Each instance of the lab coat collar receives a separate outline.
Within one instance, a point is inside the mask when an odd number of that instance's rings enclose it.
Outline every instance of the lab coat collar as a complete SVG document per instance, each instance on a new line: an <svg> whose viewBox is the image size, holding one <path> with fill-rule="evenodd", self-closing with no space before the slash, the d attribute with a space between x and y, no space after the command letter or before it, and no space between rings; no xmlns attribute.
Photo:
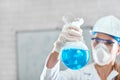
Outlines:
<svg viewBox="0 0 120 80"><path fill-rule="evenodd" d="M86 74L93 75L95 75L90 77L98 80L101 80L94 65L96 64L94 63L93 63L89 65L88 64L87 68L84 69L84 73ZM119 73L114 69L113 69L111 73L109 75L107 79L107 80L111 80L115 78ZM88 71L88 69L89 69L89 70Z"/></svg>
<svg viewBox="0 0 120 80"><path fill-rule="evenodd" d="M112 71L109 75L107 79L107 80L111 80L115 78L119 73L114 69L113 71L112 69Z"/></svg>
<svg viewBox="0 0 120 80"><path fill-rule="evenodd" d="M111 80L115 78L119 73L114 69L112 71L107 78L107 80ZM95 70L96 70L95 67L95 63L93 63L93 66ZM97 71L94 72L98 73L97 72ZM99 76L99 75L98 74L98 76Z"/></svg>

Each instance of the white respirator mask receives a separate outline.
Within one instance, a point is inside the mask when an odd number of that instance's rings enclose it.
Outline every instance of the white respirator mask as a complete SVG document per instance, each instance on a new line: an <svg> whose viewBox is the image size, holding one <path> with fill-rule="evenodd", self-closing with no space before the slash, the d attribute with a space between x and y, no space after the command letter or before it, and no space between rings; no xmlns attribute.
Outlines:
<svg viewBox="0 0 120 80"><path fill-rule="evenodd" d="M94 48L93 49L93 58L96 64L97 62L97 64L102 66L108 64L109 64L114 57L115 55L111 53L110 52L107 46L101 43L100 43Z"/></svg>

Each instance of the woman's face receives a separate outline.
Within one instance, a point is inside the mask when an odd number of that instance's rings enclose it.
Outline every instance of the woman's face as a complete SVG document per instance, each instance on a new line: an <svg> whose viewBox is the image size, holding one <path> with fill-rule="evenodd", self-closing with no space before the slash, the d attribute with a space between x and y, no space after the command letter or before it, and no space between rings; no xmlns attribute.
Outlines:
<svg viewBox="0 0 120 80"><path fill-rule="evenodd" d="M120 51L120 49L117 41L112 37L106 34L102 33L96 33L96 34L92 39L92 46L93 54L93 58L96 64L97 63L99 65L105 65L110 63L114 63L116 58L116 57Z"/></svg>
<svg viewBox="0 0 120 80"><path fill-rule="evenodd" d="M105 44L108 48L111 54L112 53L118 53L119 47L118 42L110 36L106 34L102 33L95 33L97 34L93 37L95 38L92 38L92 47L94 48L100 43L101 43Z"/></svg>

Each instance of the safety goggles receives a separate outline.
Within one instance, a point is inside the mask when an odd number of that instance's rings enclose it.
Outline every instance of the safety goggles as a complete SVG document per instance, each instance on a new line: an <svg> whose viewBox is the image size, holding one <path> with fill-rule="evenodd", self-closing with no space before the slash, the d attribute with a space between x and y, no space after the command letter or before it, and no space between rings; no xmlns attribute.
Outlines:
<svg viewBox="0 0 120 80"><path fill-rule="evenodd" d="M92 41L93 39L94 44L104 43L106 46L113 46L114 43L116 43L110 40L103 39L99 38L91 38Z"/></svg>

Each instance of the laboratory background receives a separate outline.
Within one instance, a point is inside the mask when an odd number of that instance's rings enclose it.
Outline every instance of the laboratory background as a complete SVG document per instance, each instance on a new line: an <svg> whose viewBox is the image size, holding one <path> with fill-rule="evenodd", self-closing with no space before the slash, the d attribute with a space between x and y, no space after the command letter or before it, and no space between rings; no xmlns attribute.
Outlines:
<svg viewBox="0 0 120 80"><path fill-rule="evenodd" d="M53 43L57 38L64 24L62 20L63 15L72 14L76 17L82 18L84 19L84 23L81 27L83 30L84 41L91 51L90 41L91 35L90 33L92 28L92 27L95 23L96 20L103 16L112 15L116 16L116 17L120 18L120 0L0 0L0 80L39 80L39 78L43 69L45 62L46 59L53 47ZM61 62L61 70L67 69L66 68ZM92 56L88 63L88 64L92 62ZM120 62L119 55L116 61Z"/></svg>

